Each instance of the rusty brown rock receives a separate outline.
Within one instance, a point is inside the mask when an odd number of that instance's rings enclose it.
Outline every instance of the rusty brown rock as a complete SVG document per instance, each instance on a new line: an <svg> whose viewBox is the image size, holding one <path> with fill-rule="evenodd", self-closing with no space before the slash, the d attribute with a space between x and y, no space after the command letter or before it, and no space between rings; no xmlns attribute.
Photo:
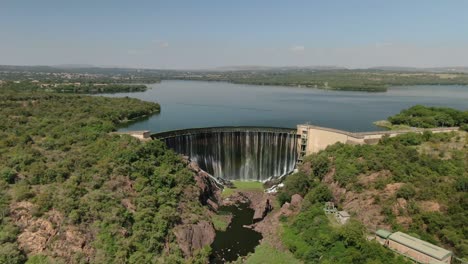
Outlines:
<svg viewBox="0 0 468 264"><path fill-rule="evenodd" d="M250 205L252 206L255 211L254 212L253 220L256 221L261 220L273 209L271 203L271 201L269 195L263 195L262 200L259 202Z"/></svg>
<svg viewBox="0 0 468 264"><path fill-rule="evenodd" d="M215 230L211 223L203 220L195 224L182 225L178 226L174 229L174 233L176 237L178 244L185 256L189 257L193 255L194 252L204 247L204 246L211 245L214 240L215 236Z"/></svg>
<svg viewBox="0 0 468 264"><path fill-rule="evenodd" d="M302 204L303 198L298 194L294 194L291 198L291 203L290 203L292 207L294 207L296 209L300 209Z"/></svg>
<svg viewBox="0 0 468 264"><path fill-rule="evenodd" d="M219 207L219 205L217 203L210 199L207 200L207 204L213 211L217 212Z"/></svg>

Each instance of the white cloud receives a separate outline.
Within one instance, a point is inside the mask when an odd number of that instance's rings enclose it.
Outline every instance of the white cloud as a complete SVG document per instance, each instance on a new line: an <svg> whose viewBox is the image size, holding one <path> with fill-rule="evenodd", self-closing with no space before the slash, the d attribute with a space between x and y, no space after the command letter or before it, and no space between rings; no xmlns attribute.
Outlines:
<svg viewBox="0 0 468 264"><path fill-rule="evenodd" d="M291 47L290 50L294 52L303 52L305 49L305 47L301 45L295 45Z"/></svg>

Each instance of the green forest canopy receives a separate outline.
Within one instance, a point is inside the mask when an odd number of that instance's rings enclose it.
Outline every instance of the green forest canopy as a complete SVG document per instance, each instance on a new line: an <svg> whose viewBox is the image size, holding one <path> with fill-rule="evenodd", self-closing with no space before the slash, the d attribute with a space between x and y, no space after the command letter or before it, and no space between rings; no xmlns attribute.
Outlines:
<svg viewBox="0 0 468 264"><path fill-rule="evenodd" d="M148 263L158 261L176 263L183 261L182 254L174 240L171 229L185 215L176 209L184 199L184 190L194 186L193 176L176 154L167 150L165 145L159 141L142 142L129 136L108 135L120 122L159 111L159 105L128 98L112 98L42 93L12 93L2 92L0 96L0 263L22 263L27 260L36 261L47 260L60 263L80 262L103 263ZM27 229L34 233L41 230L36 228L31 230L26 226L18 226L18 214L26 209L30 203L31 208L27 210L32 222L42 220L53 221L60 230L45 246L40 255L31 254L30 250L19 246L19 235ZM197 199L186 201L188 210L201 210L201 206ZM81 249L75 251L70 245L74 239L82 239ZM72 238L66 238L66 232L73 232ZM198 212L189 219L197 221ZM42 240L35 238L35 244Z"/></svg>
<svg viewBox="0 0 468 264"><path fill-rule="evenodd" d="M464 111L457 110L452 108L444 107L428 107L420 105L416 105L408 109L403 110L398 114L395 115L388 118L388 121L395 125L405 125L413 127L429 128L440 127L451 127L458 126L465 130L468 130L468 110Z"/></svg>

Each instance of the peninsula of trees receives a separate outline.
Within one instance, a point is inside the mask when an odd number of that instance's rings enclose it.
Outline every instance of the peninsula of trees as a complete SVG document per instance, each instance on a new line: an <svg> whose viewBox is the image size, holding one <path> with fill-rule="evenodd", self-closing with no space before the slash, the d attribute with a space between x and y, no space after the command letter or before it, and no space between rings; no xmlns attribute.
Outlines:
<svg viewBox="0 0 468 264"><path fill-rule="evenodd" d="M468 110L464 111L457 110L452 108L442 107L426 107L421 105L417 105L408 109L402 110L399 114L389 117L388 120L392 125L404 125L412 127L428 128L441 127L453 127L458 126L465 130L468 130Z"/></svg>
<svg viewBox="0 0 468 264"><path fill-rule="evenodd" d="M29 82L25 83L8 81L0 84L0 89L3 89L4 91L39 92L65 93L84 94L114 93L143 92L149 88L145 85L137 84L95 83L82 83L78 82L70 83L49 83Z"/></svg>

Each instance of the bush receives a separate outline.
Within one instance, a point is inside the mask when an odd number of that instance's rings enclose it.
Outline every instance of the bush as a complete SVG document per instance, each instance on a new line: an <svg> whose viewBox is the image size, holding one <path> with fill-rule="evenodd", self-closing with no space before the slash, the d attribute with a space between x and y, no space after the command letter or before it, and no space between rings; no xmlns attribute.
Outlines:
<svg viewBox="0 0 468 264"><path fill-rule="evenodd" d="M468 123L461 125L460 128L461 130L466 131L468 132Z"/></svg>
<svg viewBox="0 0 468 264"><path fill-rule="evenodd" d="M19 250L17 244L15 243L8 243L10 242L6 243L0 244L0 263L5 264L14 264L23 263L27 259L26 258L23 253Z"/></svg>
<svg viewBox="0 0 468 264"><path fill-rule="evenodd" d="M402 186L401 187L396 193L397 197L399 198L403 198L407 200L412 198L415 196L416 192L414 188L411 184L406 184Z"/></svg>
<svg viewBox="0 0 468 264"><path fill-rule="evenodd" d="M325 202L331 201L333 198L333 196L327 185L323 184L319 184L319 185L311 190L305 197L306 200L311 204L319 203L323 204Z"/></svg>
<svg viewBox="0 0 468 264"><path fill-rule="evenodd" d="M0 180L4 180L6 182L10 184L12 184L15 182L16 176L17 175L15 171L9 168L3 168L0 172Z"/></svg>
<svg viewBox="0 0 468 264"><path fill-rule="evenodd" d="M311 163L312 173L311 177L312 176L322 180L325 175L329 172L331 163L327 156L326 157L325 153L322 154L310 156L312 158L305 160L310 162Z"/></svg>
<svg viewBox="0 0 468 264"><path fill-rule="evenodd" d="M303 198L311 186L311 181L305 173L299 172L294 174L289 175L284 182L285 187L280 189L278 195L278 199L281 205L286 202L290 202L292 195L297 194L301 195Z"/></svg>

